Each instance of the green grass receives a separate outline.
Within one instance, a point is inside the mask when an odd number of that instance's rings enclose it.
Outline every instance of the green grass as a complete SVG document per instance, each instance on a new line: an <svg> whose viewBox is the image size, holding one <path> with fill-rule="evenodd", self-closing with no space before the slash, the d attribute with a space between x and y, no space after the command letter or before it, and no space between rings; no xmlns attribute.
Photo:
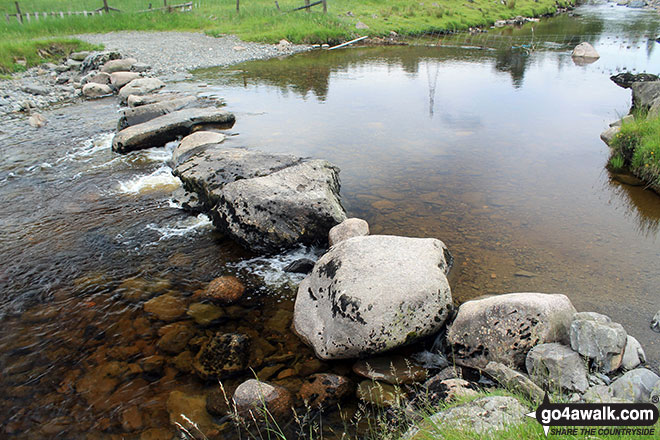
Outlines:
<svg viewBox="0 0 660 440"><path fill-rule="evenodd" d="M107 15L86 17L82 16L53 17L33 19L21 25L15 18L0 21L0 31L4 41L16 46L27 45L26 41L38 37L68 36L81 33L91 33L127 30L162 30L203 31L210 35L235 34L246 41L276 42L283 38L295 43L336 43L361 35L382 36L394 31L403 35L414 35L443 30L460 30L475 26L488 26L497 20L519 16L538 16L556 11L556 0L508 0L504 3L494 0L429 0L422 2L415 0L328 0L328 14L323 14L319 5L310 13L303 11L282 13L304 4L304 0L278 0L281 10L277 10L273 0L242 0L240 14L235 13L235 0L196 0L193 12L177 13L156 12L136 13L152 3L155 8L163 5L159 0L108 0L109 5L124 11ZM23 0L19 2L23 12L78 11L90 11L102 6L102 0ZM14 71L16 66L6 63L12 56L4 53L10 48L6 45L0 45L0 72ZM15 13L14 0L0 0L0 15ZM358 20L368 25L369 30L358 30L355 26ZM559 5L569 5L573 0L558 0ZM168 4L181 3L185 0L170 0Z"/></svg>
<svg viewBox="0 0 660 440"><path fill-rule="evenodd" d="M634 120L623 124L620 131L615 137L612 143L612 147L614 151L614 156L619 156L623 161L623 166L628 168L636 175L656 190L660 190L660 116L648 118L643 114L636 114Z"/></svg>
<svg viewBox="0 0 660 440"><path fill-rule="evenodd" d="M0 74L4 74L1 78L7 79L7 72L15 72L47 62L57 62L66 57L72 52L86 50L95 50L100 48L100 47L73 39L57 38L50 38L41 40L28 40L24 39L10 40L5 40L0 42Z"/></svg>

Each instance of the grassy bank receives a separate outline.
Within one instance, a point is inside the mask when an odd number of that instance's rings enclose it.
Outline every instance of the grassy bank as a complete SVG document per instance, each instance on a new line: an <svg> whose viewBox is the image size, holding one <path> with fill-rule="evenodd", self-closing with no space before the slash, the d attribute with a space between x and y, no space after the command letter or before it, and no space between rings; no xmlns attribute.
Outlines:
<svg viewBox="0 0 660 440"><path fill-rule="evenodd" d="M235 0L196 0L193 12L177 13L156 12L138 13L152 3L155 7L162 6L159 0L108 0L109 5L123 11L109 15L54 17L26 20L21 25L16 18L0 21L0 28L4 41L14 46L27 45L26 41L40 37L66 36L81 33L92 33L128 30L163 30L204 31L211 35L234 34L249 41L276 42L283 38L296 43L335 43L365 34L373 36L388 35L392 31L405 35L411 35L444 30L460 30L475 26L487 26L497 20L519 16L537 16L553 12L557 5L556 0L469 0L442 0L423 2L411 0L328 0L328 14L323 14L318 5L309 13L302 11L285 13L304 4L304 0L278 0L280 11L272 0L243 0L238 14ZM22 12L79 11L90 11L102 6L102 0L24 0L19 2ZM14 71L17 66L6 63L12 56L7 45L0 45L0 71ZM0 0L0 15L15 13L14 1ZM357 22L365 23L370 28L357 30ZM569 5L573 0L558 0L561 6ZM170 0L169 4L179 3L179 0Z"/></svg>
<svg viewBox="0 0 660 440"><path fill-rule="evenodd" d="M50 38L41 40L23 39L17 39L0 41L0 73L5 73L20 71L47 62L56 62L76 51L91 50L99 49L100 47L83 42L79 40L62 38Z"/></svg>
<svg viewBox="0 0 660 440"><path fill-rule="evenodd" d="M660 116L648 118L642 114L637 114L632 121L624 122L619 133L612 141L613 155L610 161L610 167L614 169L627 169L645 182L658 193L660 193Z"/></svg>

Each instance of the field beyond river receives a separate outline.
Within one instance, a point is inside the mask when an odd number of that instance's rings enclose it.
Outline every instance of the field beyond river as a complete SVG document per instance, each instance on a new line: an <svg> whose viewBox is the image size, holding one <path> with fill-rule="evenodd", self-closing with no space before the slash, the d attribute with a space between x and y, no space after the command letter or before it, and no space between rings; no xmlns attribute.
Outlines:
<svg viewBox="0 0 660 440"><path fill-rule="evenodd" d="M236 12L236 2L232 0L194 0L192 10L185 12L138 12L150 8L160 8L160 2L145 0L108 0L108 5L121 11L98 15L67 15L69 11L93 11L103 6L102 0L74 0L65 2L50 0L23 0L18 3L22 13L58 12L57 16L23 19L22 25L15 16L0 23L0 33L4 36L0 45L0 72L8 73L22 70L50 58L56 53L61 40L51 40L56 50L43 49L44 41L36 42L34 38L52 38L84 33L96 33L129 30L164 31L175 30L205 32L210 35L234 34L246 41L275 43L283 38L293 43L322 44L333 44L359 36L389 36L393 31L398 35L410 35L449 30L465 30L471 27L491 26L495 21L519 16L534 17L555 13L558 6L570 6L572 0L475 0L468 2L456 0L413 2L403 0L367 1L339 0L327 2L327 14L322 13L321 5L313 7L309 13L303 10L293 11L297 7L304 6L303 0L250 0L240 3L240 12ZM16 13L15 1L0 0L0 16ZM65 18L59 18L59 12L65 12ZM169 5L185 2L170 1Z"/></svg>

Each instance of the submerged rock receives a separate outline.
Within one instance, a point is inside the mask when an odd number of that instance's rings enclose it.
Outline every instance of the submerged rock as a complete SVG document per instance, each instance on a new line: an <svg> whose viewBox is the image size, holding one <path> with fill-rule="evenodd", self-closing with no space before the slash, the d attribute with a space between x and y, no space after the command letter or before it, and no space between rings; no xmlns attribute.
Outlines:
<svg viewBox="0 0 660 440"><path fill-rule="evenodd" d="M144 310L149 313L156 315L157 318L163 321L173 321L184 315L186 311L185 302L179 298L169 294L163 294L144 303Z"/></svg>
<svg viewBox="0 0 660 440"><path fill-rule="evenodd" d="M226 111L213 108L191 108L176 111L157 117L146 122L131 126L122 130L114 136L112 146L114 152L125 153L136 150L161 146L166 143L173 140L178 136L190 133L194 127L209 124L233 124L235 119L233 114Z"/></svg>
<svg viewBox="0 0 660 440"><path fill-rule="evenodd" d="M448 342L452 344L455 361L460 365L476 368L483 368L492 360L513 368L523 368L528 350L541 343L556 342L569 343L569 328L576 310L566 295L535 293L511 293L465 302L459 308L457 316L450 328L447 336Z"/></svg>
<svg viewBox="0 0 660 440"><path fill-rule="evenodd" d="M193 422L202 433L207 433L212 429L216 427L211 416L206 409L206 397L202 395L187 394L180 391L172 391L167 400L167 409L169 413L171 424L178 423L187 429L196 432L195 428L189 422Z"/></svg>
<svg viewBox="0 0 660 440"><path fill-rule="evenodd" d="M371 380L366 380L359 383L357 389L357 398L369 404L379 407L388 407L397 405L400 401L402 392L390 384Z"/></svg>
<svg viewBox="0 0 660 440"><path fill-rule="evenodd" d="M379 353L406 344L438 331L447 317L452 303L451 292L446 276L451 258L446 246L440 240L389 236L368 236L349 239L334 246L318 260L312 272L299 286L295 304L293 325L296 333L323 359L335 359L356 357Z"/></svg>
<svg viewBox="0 0 660 440"><path fill-rule="evenodd" d="M230 304L239 300L243 295L245 291L245 287L239 279L233 276L222 276L217 278L216 278L209 283L204 293L205 298L225 304Z"/></svg>
<svg viewBox="0 0 660 440"><path fill-rule="evenodd" d="M353 371L357 374L366 378L374 380L378 380L397 385L422 381L427 379L427 370L415 364L412 360L399 356L394 356L390 357L379 357L360 360L353 365Z"/></svg>
<svg viewBox="0 0 660 440"><path fill-rule="evenodd" d="M325 373L315 374L307 378L301 387L299 392L300 398L308 404L312 409L320 409L327 408L338 403L350 394L354 387L347 378L335 374Z"/></svg>
<svg viewBox="0 0 660 440"><path fill-rule="evenodd" d="M271 421L270 416L278 421L290 416L292 408L293 400L291 393L283 387L259 381L255 379L250 379L238 386L234 393L232 400L237 412L239 416L244 417L249 423L252 419L252 416L259 421L267 420Z"/></svg>
<svg viewBox="0 0 660 440"><path fill-rule="evenodd" d="M195 359L193 366L197 374L203 379L210 379L215 378L222 379L231 375L246 370L249 357L249 339L246 335L229 333L225 334L221 333L216 333L200 350Z"/></svg>

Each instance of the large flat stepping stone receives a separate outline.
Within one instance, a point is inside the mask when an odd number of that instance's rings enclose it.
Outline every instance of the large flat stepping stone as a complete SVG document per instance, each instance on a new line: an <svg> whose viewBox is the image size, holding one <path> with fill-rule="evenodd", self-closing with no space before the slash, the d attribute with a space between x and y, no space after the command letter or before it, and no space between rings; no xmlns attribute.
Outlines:
<svg viewBox="0 0 660 440"><path fill-rule="evenodd" d="M140 124L172 112L193 106L197 101L196 97L190 96L159 102L131 108L126 108L120 111L120 116L116 130L120 131L130 126Z"/></svg>
<svg viewBox="0 0 660 440"><path fill-rule="evenodd" d="M229 112L215 108L190 108L176 111L157 117L146 122L125 128L115 135L112 146L113 150L120 153L126 153L137 150L161 146L170 141L175 140L178 136L187 135L196 127L211 124L232 126L235 121L234 115Z"/></svg>

